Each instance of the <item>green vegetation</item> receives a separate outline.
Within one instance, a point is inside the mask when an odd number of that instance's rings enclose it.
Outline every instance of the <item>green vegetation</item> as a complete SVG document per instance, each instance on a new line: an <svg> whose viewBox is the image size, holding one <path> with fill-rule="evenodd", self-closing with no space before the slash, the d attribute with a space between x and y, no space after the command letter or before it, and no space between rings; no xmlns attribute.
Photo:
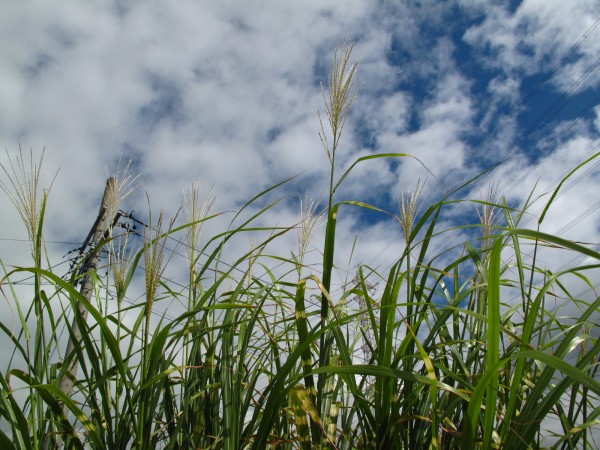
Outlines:
<svg viewBox="0 0 600 450"><path fill-rule="evenodd" d="M15 346L11 359L0 361L0 448L9 449L75 448L140 449L276 448L305 449L539 448L549 420L554 418L558 436L551 444L556 448L595 448L590 429L598 424L600 385L596 375L600 348L596 318L600 297L589 301L568 290L565 278L576 277L595 291L591 273L600 267L600 254L578 243L520 227L524 212L492 198L473 201L479 209L481 222L439 230L440 218L472 180L428 207L419 208L420 188L401 199L397 219L406 247L387 274L362 265L352 283L335 295L331 290L336 264L336 223L346 208L380 209L359 201L336 202L336 192L356 165L375 158L404 158L406 154L386 154L360 158L339 177L335 162L343 127L354 96L353 83L357 65L348 67L352 47L336 50L325 100L327 121L322 121L322 141L331 165L329 203L323 214L325 233L319 277L303 260L320 219L317 207L307 199L302 203L302 219L296 227L267 229L255 225L277 202L266 205L246 221L241 213L263 201L278 185L250 200L232 221L229 228L209 238L201 237L202 225L215 219L211 200L203 200L194 186L184 203L186 225L165 227L161 215L138 252L128 253L125 238L110 235L103 245L109 252L109 279L91 274L96 296L88 302L75 286L77 275L66 281L48 268L42 236L46 196L38 185L39 165L25 171L22 157L4 173L9 178L1 186L20 211L32 243L33 266L5 270L0 289L15 317L4 316L0 324L3 342ZM189 283L184 290L164 279L166 238L187 239ZM527 255L544 247L584 256L586 263L552 274ZM435 251L435 242L477 226L482 238L471 243L452 261ZM268 235L229 265L221 258L235 236ZM60 355L72 330L71 319L80 316L78 304L88 309L88 321L78 320L83 338L72 355ZM298 247L289 258L268 254L270 243L291 232L298 232ZM145 297L132 305L124 301L138 273L145 273ZM79 361L73 392L67 396L59 388L73 357ZM567 321L545 304L557 297L580 313ZM176 300L187 310L173 319L154 317L160 306ZM31 273L35 282L29 298L11 284L12 278ZM128 192L130 176L117 177L115 203ZM116 307L107 308L109 292L116 298ZM258 267L269 276L255 276ZM547 203L541 221L556 195Z"/></svg>

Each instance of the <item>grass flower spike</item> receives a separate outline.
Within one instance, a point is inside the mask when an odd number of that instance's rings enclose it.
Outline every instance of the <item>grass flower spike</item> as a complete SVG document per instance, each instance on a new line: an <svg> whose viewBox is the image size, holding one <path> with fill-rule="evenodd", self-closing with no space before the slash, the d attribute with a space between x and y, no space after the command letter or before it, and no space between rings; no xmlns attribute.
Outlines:
<svg viewBox="0 0 600 450"><path fill-rule="evenodd" d="M0 180L0 187L15 206L24 224L28 234L29 239L33 247L33 256L38 255L41 250L38 246L40 241L41 235L40 223L42 215L43 206L47 192L50 188L46 190L42 190L40 186L40 172L44 154L43 150L38 162L34 162L33 157L33 152L30 151L28 165L26 162L22 149L19 149L19 155L13 161L7 151L8 166L0 163L0 166L8 181Z"/></svg>
<svg viewBox="0 0 600 450"><path fill-rule="evenodd" d="M418 182L414 192L412 193L403 192L399 201L400 213L400 221L404 235L406 244L410 245L410 239L414 222L419 209L419 199L422 192L423 186Z"/></svg>
<svg viewBox="0 0 600 450"><path fill-rule="evenodd" d="M311 240L318 230L324 215L323 213L317 213L318 203L309 200L307 193L304 198L300 200L301 219L298 230L298 238L299 260L302 265Z"/></svg>

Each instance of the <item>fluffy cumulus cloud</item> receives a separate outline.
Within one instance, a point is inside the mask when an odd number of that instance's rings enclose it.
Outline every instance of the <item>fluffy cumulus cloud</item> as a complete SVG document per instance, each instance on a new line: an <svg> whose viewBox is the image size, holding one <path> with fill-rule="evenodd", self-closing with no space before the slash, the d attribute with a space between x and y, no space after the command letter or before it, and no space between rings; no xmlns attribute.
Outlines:
<svg viewBox="0 0 600 450"><path fill-rule="evenodd" d="M507 3L479 2L464 2L464 6L483 16L481 23L471 27L464 33L464 40L482 53L484 64L501 69L508 74L529 75L545 71L551 71L552 82L561 90L567 90L572 83L584 75L597 58L600 47L598 40L594 38L594 32L600 24L598 20L600 8L594 0L585 0L572 3L557 1L531 0L520 3L513 11ZM598 79L596 75L590 82L597 87Z"/></svg>
<svg viewBox="0 0 600 450"><path fill-rule="evenodd" d="M345 36L356 44L353 56L361 60L356 86L360 92L345 130L338 162L338 174L359 157L380 152L415 154L433 175L413 159L382 161L359 166L339 192L364 198L392 207L399 194L426 177L432 194L441 194L464 178L487 168L490 163L521 164L518 170L535 172L544 154L558 151L558 143L543 150L524 140L533 124L546 135L574 121L585 122L598 120L576 102L570 117L553 114L553 121L537 122L533 112L539 111L534 94L554 98L561 93L576 100L597 95L598 7L592 0L575 3L526 1L510 5L496 2L377 2L356 0L351 2L253 3L232 1L215 3L184 1L174 4L109 2L65 3L50 6L41 1L7 5L2 16L0 80L0 137L11 155L20 146L46 151L45 166L50 173L61 168L51 196L48 225L56 240L67 233L70 240L84 235L103 184L104 166L114 167L119 157L133 160L133 169L142 173L154 207L175 211L181 190L195 180L213 188L222 209L234 209L250 196L287 177L303 174L287 195L294 198L307 189L317 198L327 191L328 161L320 142L317 110L324 112L321 84L326 85L330 59L336 43ZM590 123L572 132L594 134L599 128ZM5 235L20 237L18 226L10 226ZM10 216L8 202L2 199L3 216ZM138 196L136 209L143 209L143 195ZM63 221L72 225L66 233Z"/></svg>
<svg viewBox="0 0 600 450"><path fill-rule="evenodd" d="M301 174L284 192L292 200L306 192L318 199L327 196L329 164L319 138L318 110L324 113L321 86L327 87L327 73L335 44L344 36L355 44L354 57L361 60L356 83L359 93L345 130L337 162L337 176L359 157L379 153L410 153L419 159L380 160L359 165L338 191L341 197L365 200L393 210L399 195L427 178L428 198L434 198L494 163L503 162L513 177L531 178L563 169L565 164L547 156L562 153L565 143L584 133L593 148L598 131L597 116L579 106L582 95L597 96L598 6L591 0L567 6L564 2L525 1L515 4L480 2L377 2L356 0L351 2L254 3L233 1L214 3L183 1L175 4L107 2L65 3L50 6L42 2L12 3L2 16L0 80L0 138L12 156L20 145L38 151L46 147L45 169L51 173L61 168L49 201L48 238L76 240L84 235L95 214L106 167L113 168L120 157L133 160L133 170L142 173L152 205L174 214L182 192L193 181L214 189L220 210L234 210L256 193L288 177ZM533 94L551 97L563 94L578 101L570 115L553 114L552 120L539 120L548 104L537 104ZM23 237L16 220L7 220L6 237ZM1 204L4 217L15 217L5 197ZM140 193L131 206L144 211L144 195ZM533 144L527 136L543 130L544 136ZM295 200L281 207L296 208ZM362 225L381 219L369 217ZM546 138L554 132L555 143Z"/></svg>

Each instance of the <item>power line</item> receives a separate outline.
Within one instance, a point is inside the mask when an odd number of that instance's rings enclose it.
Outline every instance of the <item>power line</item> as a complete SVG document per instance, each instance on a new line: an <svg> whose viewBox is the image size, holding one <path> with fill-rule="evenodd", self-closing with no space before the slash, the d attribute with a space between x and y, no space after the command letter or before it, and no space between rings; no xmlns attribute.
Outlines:
<svg viewBox="0 0 600 450"><path fill-rule="evenodd" d="M479 151L485 150L495 138L508 124L512 122L525 106L533 97L556 73L561 66L565 64L586 39L593 33L600 23L600 16L581 36L580 38L559 61L518 103L512 110L504 122L495 128L488 136L480 147ZM516 148L516 143L507 148L498 160L501 162L505 161L509 154ZM439 192L445 191L447 186L453 184L456 180L459 174L455 174ZM472 156L465 161L464 165L467 166L469 162L473 160Z"/></svg>
<svg viewBox="0 0 600 450"><path fill-rule="evenodd" d="M29 283L28 281L34 279L36 275L34 274L21 279L14 281L9 280L11 279L7 279L10 284L13 285L30 285L34 284L33 282ZM69 260L65 260L55 264L50 267L49 270L53 270L60 266L70 262Z"/></svg>
<svg viewBox="0 0 600 450"><path fill-rule="evenodd" d="M509 155L547 119L556 115L560 110L564 109L565 105L573 99L566 99L567 94L577 95L597 77L600 67L600 57L571 85L568 91L553 103L534 123L530 125L520 138L506 149L499 160L505 162L509 159ZM482 151L488 147L501 130L508 125L541 88L575 52L581 45L596 29L600 23L600 17L581 35L580 38L548 73L528 93L512 110L508 118L490 133L478 150ZM563 142L584 125L580 123L576 126L572 124L556 136L552 144L557 144L552 148L557 148L560 142ZM526 174L522 175L526 169L519 170L511 177L510 192L518 184L513 181L522 178L533 171L536 167L531 167ZM591 100L584 109L580 111L577 117L581 117L594 106L596 105L600 95ZM390 245L386 245L376 253L375 258L385 252ZM450 185L457 180L458 174L455 174L444 186ZM457 228L446 239L447 241L461 231ZM464 162L465 167L475 158L472 156ZM391 240L399 239L400 231L399 230ZM490 177L494 169L483 177ZM563 178L569 171L565 171L563 175L558 178ZM553 153L549 152L542 161ZM445 187L441 187L440 192L444 191ZM508 186L508 182L503 185ZM590 169L585 172L589 173ZM573 187L572 183L569 188Z"/></svg>
<svg viewBox="0 0 600 450"><path fill-rule="evenodd" d="M45 244L53 244L74 245L79 245L83 244L81 242L59 241L51 241L43 240L44 245ZM30 239L8 238L0 238L0 241L22 242L25 242L30 243L31 241Z"/></svg>

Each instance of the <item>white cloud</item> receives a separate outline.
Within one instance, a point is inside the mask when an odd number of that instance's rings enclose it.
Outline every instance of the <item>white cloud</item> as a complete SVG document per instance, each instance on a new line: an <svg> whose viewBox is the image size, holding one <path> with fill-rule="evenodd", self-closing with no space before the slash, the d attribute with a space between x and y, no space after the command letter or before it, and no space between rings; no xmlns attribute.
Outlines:
<svg viewBox="0 0 600 450"><path fill-rule="evenodd" d="M514 13L507 10L507 6L501 6L488 3L480 3L475 9L485 14L484 21L468 29L464 35L464 41L487 54L486 61L489 66L502 69L510 77L535 74L540 71L549 72L560 64L551 81L559 90L564 91L584 73L594 62L600 49L598 36L599 30L597 18L600 11L597 2L590 0L571 2L536 0L526 0L520 4ZM597 86L597 76L590 86ZM471 5L466 7L475 8Z"/></svg>
<svg viewBox="0 0 600 450"><path fill-rule="evenodd" d="M465 153L467 146L463 136L473 128L472 118L474 113L469 83L453 64L453 48L447 41L441 41L433 53L440 68L437 79L428 81L433 85L431 93L423 101L419 108L413 112L419 119L419 128L415 131L382 129L378 136L378 148L382 151L390 151L408 153L416 157L439 179L446 177L453 170L461 168L465 161ZM430 175L416 161L406 160L400 167L398 174L398 181L392 190L396 196L407 186L416 186L417 181Z"/></svg>
<svg viewBox="0 0 600 450"><path fill-rule="evenodd" d="M266 187L272 179L265 176L265 162L282 163L287 173L295 168L305 170L307 165L297 164L321 149L317 138L309 156L306 149L318 129L316 110L320 105L320 93L312 78L317 58L326 57L320 49L330 51L333 43L365 16L371 4L359 1L341 6L337 3L326 4L280 5L269 8L269 14L250 6L215 5L211 7L194 2L179 2L168 7L151 2L133 7L118 18L108 6L101 4L49 9L39 3L4 16L10 27L3 27L12 39L2 41L10 62L2 73L2 116L13 119L2 123L1 133L12 148L21 140L24 145L39 148L46 145L48 154L69 178L68 185L96 191L101 182L103 165L119 156L126 144L138 149L144 173L148 178L159 179L163 173L170 180L203 179L239 194L250 192L250 186ZM287 158L276 147L266 145L266 137L272 129L280 133L280 141L286 138ZM183 187L163 182L164 201ZM67 186L59 182L55 193L62 198L72 198ZM16 29L18 23L32 24L26 33ZM36 67L35 76L25 76L31 67ZM314 128L309 127L308 116L314 119ZM302 134L299 130L298 119L304 122ZM41 57L46 64L36 64Z"/></svg>
<svg viewBox="0 0 600 450"><path fill-rule="evenodd" d="M594 126L597 133L600 134L600 107L596 107L595 110L595 114L596 116L594 120Z"/></svg>
<svg viewBox="0 0 600 450"><path fill-rule="evenodd" d="M327 183L327 162L318 138L317 108L323 110L320 87L334 43L344 35L359 38L353 55L361 60L358 83L361 91L341 144L338 174L355 158L375 151L411 153L420 158L435 175L480 169L467 138L480 130L473 123L479 113L484 131L496 109L518 101L521 74L548 69L592 24L594 3L580 2L565 15L562 3L523 3L514 13L488 3L459 5L473 17L483 14L482 21L464 32L464 41L480 50L491 49L495 60L483 58L496 71L487 85L490 97L480 102L472 81L456 62L458 49L450 36L423 37L422 30L445 22L453 7L432 2L416 7L386 3L380 7L368 1L268 5L267 9L236 2L208 5L185 1L167 6L153 1L119 10L100 2L81 5L46 6L42 1L10 9L2 18L3 32L0 95L0 137L11 151L21 142L25 148L47 148L47 163L62 170L51 196L48 223L69 222L69 236L85 235L103 185L103 167L131 148L138 168L144 173L155 207L176 210L172 200L194 179L214 188L222 208L227 209L281 179L304 171L311 172L312 195L320 197ZM358 166L345 184L343 193L358 199L362 193L391 199L429 175L416 161L403 161L399 168L389 162L379 161ZM594 30L581 44L577 60L564 66L561 77L590 59L595 50ZM517 127L514 123L490 144L489 151L502 151L511 142ZM409 81L423 76L424 99L411 92ZM413 60L390 61L391 51L404 52ZM64 233L64 227L58 224L50 233ZM370 148L362 148L366 137ZM362 129L366 135L352 134Z"/></svg>

